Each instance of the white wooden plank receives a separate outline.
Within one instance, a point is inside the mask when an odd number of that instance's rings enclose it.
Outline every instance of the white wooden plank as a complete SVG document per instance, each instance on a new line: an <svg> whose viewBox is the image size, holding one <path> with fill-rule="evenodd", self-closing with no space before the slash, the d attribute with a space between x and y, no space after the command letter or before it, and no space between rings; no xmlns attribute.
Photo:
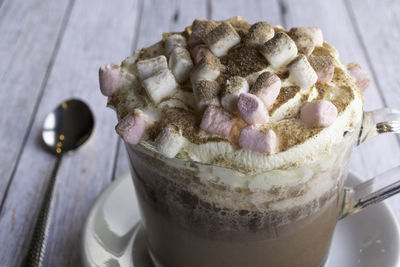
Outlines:
<svg viewBox="0 0 400 267"><path fill-rule="evenodd" d="M116 119L113 111L105 107L106 99L99 93L97 71L99 66L107 62L120 62L131 49L138 9L138 2L129 0L121 1L116 4L107 0L93 1L76 1L66 31L41 101L34 122L8 194L0 220L0 238L8 242L0 242L1 266L19 266L27 249L34 221L35 221L54 160L50 155L43 151L38 143L38 136L45 114L66 98L77 97L86 101L94 112L96 128L90 141L74 154L64 156L58 173L55 191L56 198L54 203L55 211L50 218L52 223L49 234L48 251L44 266L81 266L79 258L82 226L88 211L97 195L110 182L116 150L117 138L113 129Z"/></svg>
<svg viewBox="0 0 400 267"><path fill-rule="evenodd" d="M32 115L35 111L37 102L40 97L42 84L45 78L63 21L68 8L69 0L54 1L46 0L42 1L36 0L17 0L13 1L5 1L0 10L0 107L0 152L0 160L1 164L0 173L0 201L2 200L18 160L23 143L32 119Z"/></svg>
<svg viewBox="0 0 400 267"><path fill-rule="evenodd" d="M106 99L98 92L98 85L97 70L100 65L109 62L120 62L131 50L135 27L139 17L140 5L139 1L119 1L117 6L113 1L99 0L77 2L71 18L70 26L66 32L64 42L60 49L59 61L46 91L49 95L48 101L57 97L58 83L61 79L68 81L72 78L79 80L74 84L67 85L75 89L69 92L83 98L90 102L97 119L96 134L90 144L82 149L75 157L65 159L59 171L57 183L58 192L55 201L55 212L52 217L52 223L49 235L48 252L44 262L46 266L57 266L61 261L66 266L76 266L80 264L80 252L78 248L81 242L81 233L84 220L98 193L109 183L112 173L116 150L117 137L114 131L114 126L116 122L115 114L112 110L105 108ZM81 63L79 74L74 71L75 67L70 67L70 61L71 55ZM82 36L77 40L77 35ZM91 10L89 16L87 10Z"/></svg>
<svg viewBox="0 0 400 267"><path fill-rule="evenodd" d="M378 2L367 0L368 1L353 0L347 2L350 14L359 33L373 70L373 75L383 96L385 104L391 107L400 108L400 92L399 88L400 80L399 71L400 73L400 67L398 63L400 60L400 48L398 44L400 41L400 33L399 29L400 25L400 2L387 0ZM400 220L400 194L389 199L388 201L394 209L396 215ZM399 153L385 153L384 160L388 160L395 159L396 165L400 165L400 160Z"/></svg>
<svg viewBox="0 0 400 267"><path fill-rule="evenodd" d="M342 62L357 62L370 72L368 64L360 42L357 37L345 5L342 0L322 1L304 0L300 1L294 0L284 0L283 3L286 8L286 15L287 27L298 26L317 26L321 28L325 39L339 51ZM371 177L389 168L397 165L398 161L396 157L400 152L399 144L394 136L380 136L369 141L356 149L351 162L351 169L362 175L364 178ZM370 88L365 93L365 108L368 110L383 107L384 104L378 90L376 83L372 83Z"/></svg>
<svg viewBox="0 0 400 267"><path fill-rule="evenodd" d="M227 19L228 18L239 15L243 17L247 22L252 23L259 21L266 21L272 24L282 24L282 20L280 12L278 0L269 1L255 0L244 0L234 1L225 0L221 1L211 1L211 18L217 20Z"/></svg>
<svg viewBox="0 0 400 267"><path fill-rule="evenodd" d="M350 9L350 14L355 20L356 27L359 32L368 56L373 67L374 72L374 77L379 86L382 91L385 101L390 106L400 108L400 92L399 88L400 82L400 66L398 63L400 60L400 46L398 45L400 41L400 2L384 0L379 2L368 0L353 0L348 2Z"/></svg>
<svg viewBox="0 0 400 267"><path fill-rule="evenodd" d="M207 18L206 9L206 2L193 0L190 1L180 0L175 1L145 1L144 3L143 12L140 30L140 35L138 38L137 49L140 49L161 40L163 32L176 31L183 31L186 26L191 25L195 18ZM120 142L119 152L115 172L115 177L117 177L129 170L129 166L127 154L124 144Z"/></svg>

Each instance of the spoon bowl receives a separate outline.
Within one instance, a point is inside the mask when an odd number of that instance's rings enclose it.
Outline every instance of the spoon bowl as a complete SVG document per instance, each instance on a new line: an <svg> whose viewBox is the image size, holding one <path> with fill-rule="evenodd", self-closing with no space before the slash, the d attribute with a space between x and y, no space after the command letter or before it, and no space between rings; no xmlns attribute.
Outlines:
<svg viewBox="0 0 400 267"><path fill-rule="evenodd" d="M59 155L72 150L75 150L88 140L94 128L94 119L91 110L83 101L76 99L71 99L61 103L57 108L46 116L43 126L42 133L42 138L46 146L51 152Z"/></svg>

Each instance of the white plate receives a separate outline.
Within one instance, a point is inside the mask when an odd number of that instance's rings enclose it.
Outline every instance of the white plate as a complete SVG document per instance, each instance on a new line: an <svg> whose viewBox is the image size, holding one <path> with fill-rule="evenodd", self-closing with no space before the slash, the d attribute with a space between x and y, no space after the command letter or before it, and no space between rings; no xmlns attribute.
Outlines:
<svg viewBox="0 0 400 267"><path fill-rule="evenodd" d="M152 267L146 248L146 240L144 231L140 224L140 215L130 174L126 173L113 182L98 198L89 213L84 226L82 250L83 261L87 267L101 266L114 267ZM400 241L399 226L392 212L384 202L367 208L363 211L340 221L337 225L326 267L352 267L356 266L363 267L391 267L400 266ZM356 184L361 181L351 173L348 178L348 184Z"/></svg>

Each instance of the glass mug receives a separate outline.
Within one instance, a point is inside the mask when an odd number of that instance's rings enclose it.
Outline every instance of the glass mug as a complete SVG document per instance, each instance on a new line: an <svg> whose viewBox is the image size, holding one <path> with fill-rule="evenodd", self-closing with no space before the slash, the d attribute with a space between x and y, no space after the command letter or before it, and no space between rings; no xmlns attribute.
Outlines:
<svg viewBox="0 0 400 267"><path fill-rule="evenodd" d="M254 267L277 266L322 266L326 260L335 226L338 220L352 214L373 203L379 202L400 191L400 166L386 172L353 188L345 188L344 184L348 173L348 163L353 147L378 134L388 132L400 132L400 112L392 109L383 109L364 113L362 125L357 125L354 132L345 132L342 141L322 158L313 164L296 168L269 171L260 175L246 175L231 169L174 158L170 159L161 156L150 144L143 142L138 145L126 145L128 151L133 179L143 223L147 237L149 253L155 266L162 267L237 267L250 266ZM225 177L236 177L249 180L265 179L271 186L265 190L250 190L242 188L233 188L217 182Z"/></svg>

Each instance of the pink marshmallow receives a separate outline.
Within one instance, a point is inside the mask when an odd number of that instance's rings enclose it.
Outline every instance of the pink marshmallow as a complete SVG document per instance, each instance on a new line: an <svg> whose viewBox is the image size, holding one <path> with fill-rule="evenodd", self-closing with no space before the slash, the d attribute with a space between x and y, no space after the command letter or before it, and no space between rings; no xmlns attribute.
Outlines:
<svg viewBox="0 0 400 267"><path fill-rule="evenodd" d="M204 43L201 38L201 36L195 32L194 32L189 36L188 41L188 47L194 47L199 45L204 44Z"/></svg>
<svg viewBox="0 0 400 267"><path fill-rule="evenodd" d="M330 82L332 79L334 75L334 63L333 59L329 56L312 56L308 58L309 62L318 76L317 82Z"/></svg>
<svg viewBox="0 0 400 267"><path fill-rule="evenodd" d="M327 66L326 68L316 71L318 78L317 82L330 82L332 79L334 75L334 65L330 65L332 66Z"/></svg>
<svg viewBox="0 0 400 267"><path fill-rule="evenodd" d="M127 115L122 119L118 123L115 128L116 132L121 136L124 141L130 144L138 144L140 140L141 140L147 129L152 123L151 119L144 113L140 109L136 109L132 112Z"/></svg>
<svg viewBox="0 0 400 267"><path fill-rule="evenodd" d="M115 93L118 88L118 86L121 76L121 70L119 66L114 64L108 64L100 67L99 71L99 75L100 89L103 95L106 96L110 96Z"/></svg>
<svg viewBox="0 0 400 267"><path fill-rule="evenodd" d="M315 127L327 127L333 123L336 119L338 112L336 106L329 101L323 100L318 101L306 103L301 109L300 114L300 120L307 125Z"/></svg>
<svg viewBox="0 0 400 267"><path fill-rule="evenodd" d="M264 104L261 99L254 95L249 93L242 93L239 97L238 104L237 102L238 111L241 117L246 123L251 124L263 124L267 123L269 119L269 115L267 110Z"/></svg>
<svg viewBox="0 0 400 267"><path fill-rule="evenodd" d="M236 122L237 122L238 118L226 111L222 108L214 105L209 105L205 111L200 125L200 128L207 132L226 137L230 137L232 129Z"/></svg>
<svg viewBox="0 0 400 267"><path fill-rule="evenodd" d="M356 63L351 63L347 64L347 69L350 75L355 79L356 83L356 84L361 91L365 91L369 86L371 82L371 78L368 72L361 68L361 66Z"/></svg>
<svg viewBox="0 0 400 267"><path fill-rule="evenodd" d="M264 103L267 108L271 107L274 103L280 92L281 85L281 81L279 77L275 74L270 72L262 72L258 77L256 81L253 85L250 92L255 95L259 97Z"/></svg>
<svg viewBox="0 0 400 267"><path fill-rule="evenodd" d="M276 152L277 147L278 143L277 136L273 130L263 130L259 129L256 125L250 125L243 128L240 134L239 139L239 144L241 148L247 149L263 153L272 153Z"/></svg>
<svg viewBox="0 0 400 267"><path fill-rule="evenodd" d="M206 45L197 45L192 49L191 54L193 60L195 64L197 64L207 55L212 53L207 47Z"/></svg>

